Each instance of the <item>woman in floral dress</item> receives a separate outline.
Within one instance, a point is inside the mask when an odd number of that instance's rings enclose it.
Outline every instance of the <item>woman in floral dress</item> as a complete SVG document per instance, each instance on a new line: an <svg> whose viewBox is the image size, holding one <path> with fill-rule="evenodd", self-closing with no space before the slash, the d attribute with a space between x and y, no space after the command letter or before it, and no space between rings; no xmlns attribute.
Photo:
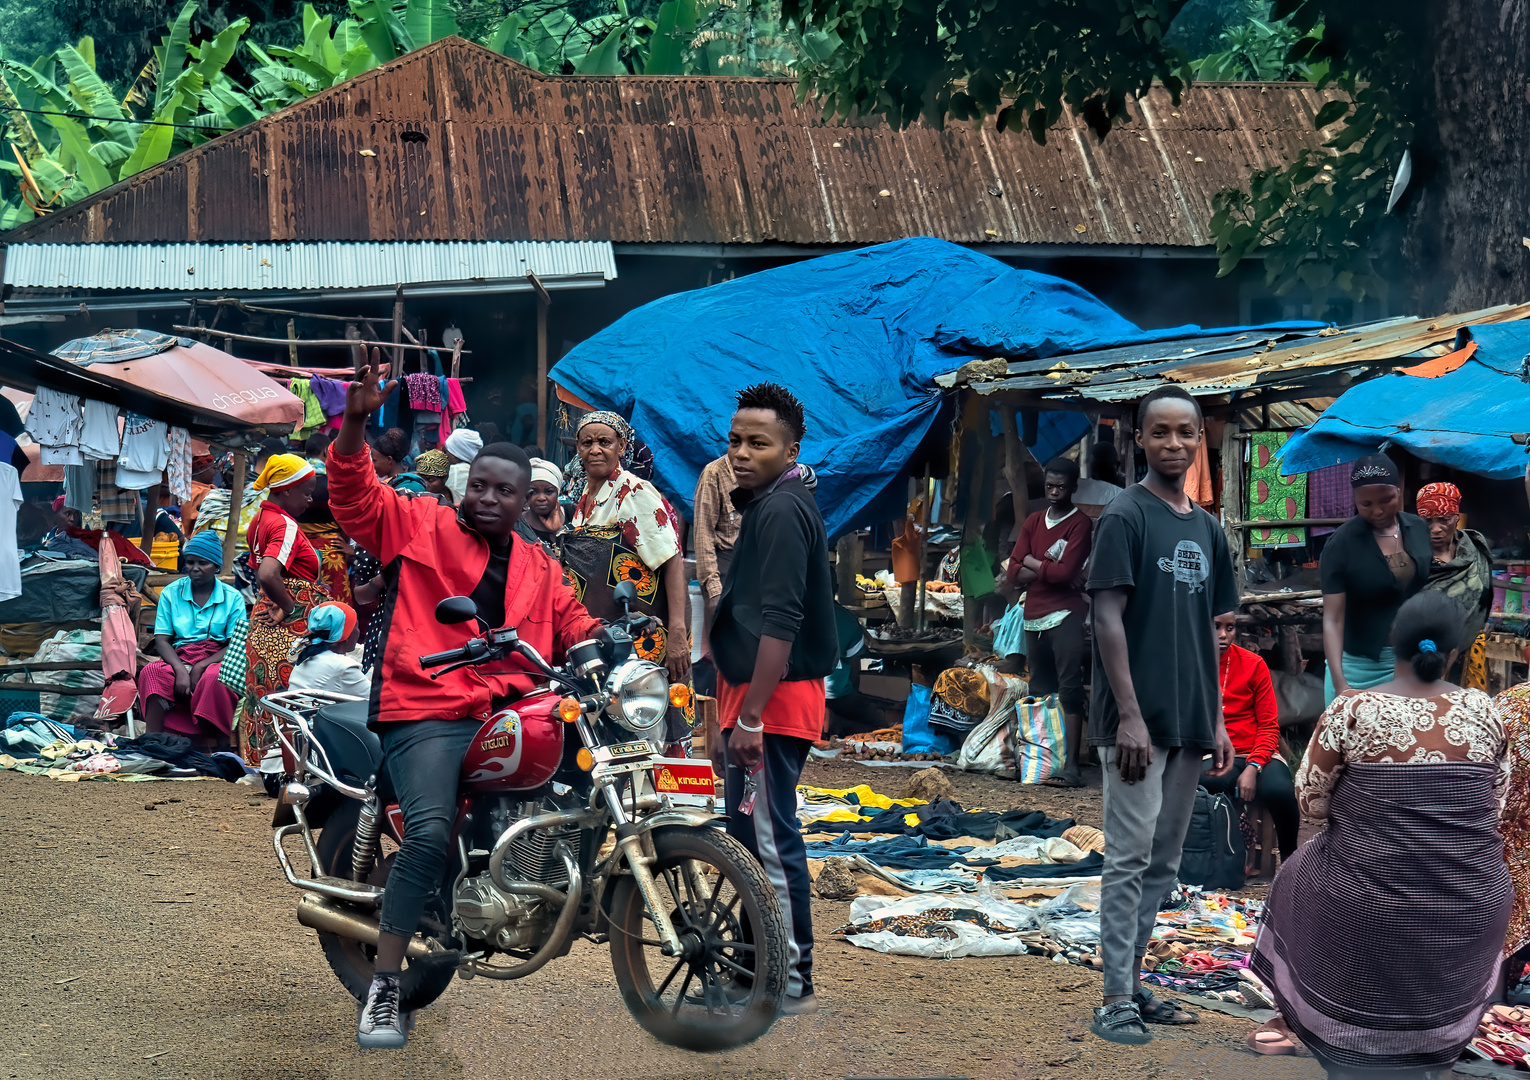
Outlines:
<svg viewBox="0 0 1530 1080"><path fill-rule="evenodd" d="M576 432L575 445L586 478L568 530L560 536L564 574L589 613L597 618L614 619L622 614L613 598L614 587L626 580L636 585L639 610L657 617L664 625L645 634L636 645L640 656L666 666L674 682L690 681L690 648L687 624L689 597L676 517L668 502L652 484L627 470L634 441L629 424L617 414L599 411L585 415ZM671 709L664 736L667 743L685 742L695 715L690 706L683 710Z"/></svg>

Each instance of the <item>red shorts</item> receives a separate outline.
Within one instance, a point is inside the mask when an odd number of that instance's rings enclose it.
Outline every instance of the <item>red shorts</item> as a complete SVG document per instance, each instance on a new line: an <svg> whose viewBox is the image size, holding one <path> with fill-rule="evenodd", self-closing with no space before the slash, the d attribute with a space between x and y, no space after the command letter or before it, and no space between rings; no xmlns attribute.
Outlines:
<svg viewBox="0 0 1530 1080"><path fill-rule="evenodd" d="M778 684L763 712L762 719L766 733L795 737L815 741L822 738L825 714L825 680L818 679L783 681ZM719 675L717 681L718 713L720 728L732 728L737 722L749 685L733 686Z"/></svg>

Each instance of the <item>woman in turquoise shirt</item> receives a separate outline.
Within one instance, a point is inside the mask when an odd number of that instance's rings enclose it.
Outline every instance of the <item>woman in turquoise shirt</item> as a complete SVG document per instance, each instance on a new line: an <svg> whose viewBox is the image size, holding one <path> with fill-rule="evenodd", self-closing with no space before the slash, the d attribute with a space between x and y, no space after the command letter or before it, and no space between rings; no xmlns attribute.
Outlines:
<svg viewBox="0 0 1530 1080"><path fill-rule="evenodd" d="M187 576L162 589L156 607L154 650L161 659L145 666L138 680L147 731L169 730L190 736L199 749L229 745L237 697L218 681L219 665L235 626L246 620L246 607L240 592L216 578L222 564L222 547L217 535L209 530L192 536L182 552Z"/></svg>

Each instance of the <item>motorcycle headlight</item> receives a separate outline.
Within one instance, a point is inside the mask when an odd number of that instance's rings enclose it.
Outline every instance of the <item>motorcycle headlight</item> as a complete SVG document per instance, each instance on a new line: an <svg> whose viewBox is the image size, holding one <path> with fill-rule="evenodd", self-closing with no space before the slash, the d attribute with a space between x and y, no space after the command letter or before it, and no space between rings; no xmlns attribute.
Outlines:
<svg viewBox="0 0 1530 1080"><path fill-rule="evenodd" d="M611 685L612 693L611 715L622 727L636 735L645 736L661 727L668 707L669 678L666 669L648 661L633 659L621 665L613 676Z"/></svg>

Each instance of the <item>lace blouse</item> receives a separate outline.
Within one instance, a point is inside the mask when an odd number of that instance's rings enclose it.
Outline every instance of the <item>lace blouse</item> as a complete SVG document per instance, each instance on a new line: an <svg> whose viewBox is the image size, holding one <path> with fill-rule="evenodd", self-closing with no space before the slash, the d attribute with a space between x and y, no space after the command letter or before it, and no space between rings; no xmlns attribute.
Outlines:
<svg viewBox="0 0 1530 1080"><path fill-rule="evenodd" d="M1429 698L1411 698L1370 690L1348 691L1335 698L1319 721L1295 781L1303 815L1322 820L1328 816L1330 795L1348 763L1421 764L1476 762L1494 763L1499 767L1495 785L1501 807L1507 794L1511 760L1504 720L1493 700L1480 690L1464 689Z"/></svg>

